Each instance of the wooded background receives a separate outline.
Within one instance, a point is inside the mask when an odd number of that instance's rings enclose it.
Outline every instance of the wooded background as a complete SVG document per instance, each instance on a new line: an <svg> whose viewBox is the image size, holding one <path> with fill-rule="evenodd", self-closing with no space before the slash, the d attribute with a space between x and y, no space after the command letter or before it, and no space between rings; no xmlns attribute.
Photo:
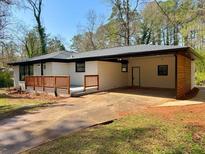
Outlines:
<svg viewBox="0 0 205 154"><path fill-rule="evenodd" d="M112 9L111 13L108 17L102 16L97 14L94 9L89 11L87 14L87 20L86 24L80 26L79 33L72 38L71 42L70 49L80 52L104 48L107 48L119 46L126 46L143 44L162 45L172 45L189 46L193 48L204 57L205 53L205 0L165 0L161 1L155 0L106 0L103 2L111 4ZM30 57L58 51L66 50L61 38L53 36L46 33L46 28L42 23L42 18L43 0L26 0L22 1L14 0L0 0L0 68L7 67L7 62L21 59L26 57ZM33 29L29 29L25 26L17 23L15 30L10 30L9 26L12 21L12 15L11 10L15 5L32 13L36 24ZM196 77L197 84L202 84L205 80L205 61L203 57L202 59L196 61L197 66Z"/></svg>

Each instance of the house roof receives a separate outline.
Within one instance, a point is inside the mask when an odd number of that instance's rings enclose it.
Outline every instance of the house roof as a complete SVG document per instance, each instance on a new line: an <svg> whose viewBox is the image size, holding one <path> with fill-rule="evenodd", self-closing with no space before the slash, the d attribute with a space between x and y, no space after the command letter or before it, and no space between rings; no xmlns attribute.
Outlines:
<svg viewBox="0 0 205 154"><path fill-rule="evenodd" d="M122 57L137 56L154 55L163 54L167 54L179 52L184 52L190 56L190 54L193 59L198 56L194 51L192 48L188 47L172 46L158 45L138 45L134 46L116 47L112 48L102 49L92 51L82 52L71 52L73 51L67 52L69 51L56 52L36 57L35 57L21 61L12 63L9 64L12 65L16 65L24 63L34 63L42 61L51 61L49 62L55 61L59 61L68 62L80 60L100 60L103 58L114 58L118 57L118 58Z"/></svg>
<svg viewBox="0 0 205 154"><path fill-rule="evenodd" d="M188 49L189 47L171 46L153 45L136 45L138 46L133 46L117 47L105 49L94 50L94 51L83 52L73 55L73 57L66 58L69 59L78 59L91 58L104 57L121 56L131 55L144 54L153 53L153 54L161 52L163 53L175 51L179 50L184 51Z"/></svg>
<svg viewBox="0 0 205 154"><path fill-rule="evenodd" d="M59 52L55 52L39 56L34 57L32 58L22 59L24 60L8 63L11 65L19 64L23 63L36 62L44 60L52 59L56 59L63 60L70 57L71 56L78 53L71 51L57 51Z"/></svg>
<svg viewBox="0 0 205 154"><path fill-rule="evenodd" d="M27 61L31 61L45 59L53 58L58 59L65 59L65 57L69 57L74 54L76 54L76 52L68 51L57 51L59 52L55 52L44 55L39 56L28 59L27 60Z"/></svg>

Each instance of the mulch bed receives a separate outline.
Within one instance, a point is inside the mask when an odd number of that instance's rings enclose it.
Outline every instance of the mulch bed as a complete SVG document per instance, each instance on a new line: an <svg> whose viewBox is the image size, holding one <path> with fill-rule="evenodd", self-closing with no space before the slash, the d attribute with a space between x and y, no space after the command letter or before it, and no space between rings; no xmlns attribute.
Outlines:
<svg viewBox="0 0 205 154"><path fill-rule="evenodd" d="M10 96L8 97L19 98L34 99L49 100L55 101L58 100L65 98L66 97L62 97L60 96L56 97L52 95L50 95L46 93L32 93L20 91L16 89L7 89L7 91L6 95Z"/></svg>

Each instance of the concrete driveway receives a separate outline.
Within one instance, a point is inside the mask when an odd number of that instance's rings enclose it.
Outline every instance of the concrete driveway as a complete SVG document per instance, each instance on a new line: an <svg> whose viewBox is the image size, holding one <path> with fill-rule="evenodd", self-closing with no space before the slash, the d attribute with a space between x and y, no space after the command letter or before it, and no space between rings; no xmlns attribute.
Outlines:
<svg viewBox="0 0 205 154"><path fill-rule="evenodd" d="M119 118L124 115L130 112L135 112L141 109L151 106L159 105L170 101L174 101L174 92L169 90L137 89L119 89L114 91L106 92L102 92L88 95L77 98L69 98L65 99L58 103L52 105L46 108L27 114L18 116L0 121L0 149L1 153L16 153L35 146L60 136L62 136L73 131L111 120Z"/></svg>

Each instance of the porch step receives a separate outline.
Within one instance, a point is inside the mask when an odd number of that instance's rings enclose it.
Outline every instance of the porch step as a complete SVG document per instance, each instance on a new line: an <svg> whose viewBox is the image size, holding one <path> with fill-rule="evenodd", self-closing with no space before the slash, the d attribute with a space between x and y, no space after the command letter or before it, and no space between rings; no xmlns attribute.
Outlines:
<svg viewBox="0 0 205 154"><path fill-rule="evenodd" d="M72 94L69 96L74 97L80 97L86 95L96 93L100 91L97 90L90 90L86 91L82 91L70 93Z"/></svg>
<svg viewBox="0 0 205 154"><path fill-rule="evenodd" d="M86 94L86 92L82 91L84 92L75 92L71 93L71 97L80 97Z"/></svg>

